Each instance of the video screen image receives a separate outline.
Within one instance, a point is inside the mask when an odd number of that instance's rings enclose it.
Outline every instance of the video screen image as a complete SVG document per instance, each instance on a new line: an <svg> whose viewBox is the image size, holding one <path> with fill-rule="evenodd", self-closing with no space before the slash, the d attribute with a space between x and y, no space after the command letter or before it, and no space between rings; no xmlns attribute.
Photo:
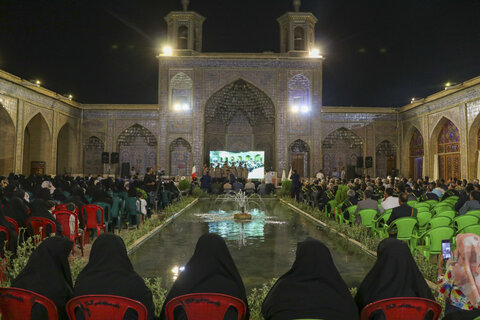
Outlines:
<svg viewBox="0 0 480 320"><path fill-rule="evenodd" d="M250 179L263 179L265 174L264 163L265 156L263 151L232 152L224 151L210 151L210 162L215 168L218 164L222 167L226 161L230 167L232 164L237 167L240 163L243 167L246 164L249 172L248 177Z"/></svg>

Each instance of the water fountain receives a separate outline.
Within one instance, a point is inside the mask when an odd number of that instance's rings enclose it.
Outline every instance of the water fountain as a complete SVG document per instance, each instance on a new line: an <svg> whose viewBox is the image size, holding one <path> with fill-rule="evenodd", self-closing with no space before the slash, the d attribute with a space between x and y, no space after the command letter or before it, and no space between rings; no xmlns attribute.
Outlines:
<svg viewBox="0 0 480 320"><path fill-rule="evenodd" d="M263 203L260 196L256 194L248 195L243 191L238 191L240 192L225 194L226 195L221 195L217 197L217 201L221 200L223 204L223 202L227 201L231 201L236 204L236 209L241 211L233 214L235 220L246 221L251 220L252 216L249 212L255 207L260 208L262 203ZM253 200L254 196L258 198L258 200Z"/></svg>

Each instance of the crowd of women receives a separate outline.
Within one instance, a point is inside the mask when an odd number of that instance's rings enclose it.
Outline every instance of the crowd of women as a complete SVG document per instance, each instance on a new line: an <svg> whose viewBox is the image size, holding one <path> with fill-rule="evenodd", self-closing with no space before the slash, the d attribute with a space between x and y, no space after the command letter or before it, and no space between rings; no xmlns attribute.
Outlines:
<svg viewBox="0 0 480 320"><path fill-rule="evenodd" d="M346 320L359 319L359 314L366 305L384 299L399 297L419 297L436 300L418 268L406 244L393 238L384 239L378 246L376 262L361 284L354 298L335 266L329 250L320 240L308 238L297 246L296 257L291 269L279 278L263 301L262 310L263 317L268 320L307 319ZM108 232L99 236L93 244L88 263L73 284L69 266L69 257L72 243L65 238L51 237L42 242L32 254L26 266L12 283L12 286L33 291L47 297L55 303L59 311L60 319L66 319L65 304L73 297L91 294L105 294L125 297L139 301L146 307L149 319L155 319L155 308L151 292L141 277L135 272L127 255L126 247L120 237ZM176 297L191 293L221 293L243 300L247 308L247 320L249 316L247 296L243 282L224 240L216 234L204 234L199 238L194 253L168 293L161 312L160 319L166 319L165 307L168 302ZM447 298L446 319L473 319L480 315L479 305L480 301L478 278L480 274L479 267L480 238L472 234L459 235L457 248L452 258L447 263L447 276L440 275L442 286L441 297ZM448 299L455 290L462 290L468 303L464 306L454 305ZM39 305L33 309L32 319L44 319L44 309ZM232 308L224 314L224 319L237 319L237 310ZM178 308L174 314L176 319L187 319L183 309ZM383 312L373 313L371 319L385 319ZM136 313L132 311L125 315L124 319L137 319ZM77 310L77 317L82 319L81 310Z"/></svg>

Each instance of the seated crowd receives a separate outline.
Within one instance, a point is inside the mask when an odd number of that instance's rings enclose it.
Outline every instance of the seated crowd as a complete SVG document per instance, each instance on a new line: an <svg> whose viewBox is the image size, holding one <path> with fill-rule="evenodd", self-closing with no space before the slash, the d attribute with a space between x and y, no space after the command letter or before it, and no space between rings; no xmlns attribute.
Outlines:
<svg viewBox="0 0 480 320"><path fill-rule="evenodd" d="M56 219L55 214L60 210L65 209L71 213L69 226L70 232L74 233L76 220L79 232L83 233L86 223L82 209L87 205L93 204L103 209L103 220L109 230L113 232L116 225L120 231L125 222L138 226L144 219L148 219L151 215L153 208L164 207L180 198L181 194L172 180L157 181L147 174L143 180L133 178L128 180L118 179L114 180L110 178L105 179L90 177L57 176L53 178L46 176L38 176L32 175L28 177L18 176L12 174L7 177L0 177L0 225L8 230L8 246L10 251L15 252L17 245L17 240L22 241L35 234L30 220L39 217L51 221L57 235L65 234L63 225ZM4 243L6 239L5 233L0 232L0 243ZM53 226L46 224L46 232L51 234ZM3 245L0 245L0 253L3 257ZM25 230L21 235L17 234L20 230ZM100 218L97 211L97 223Z"/></svg>
<svg viewBox="0 0 480 320"><path fill-rule="evenodd" d="M301 319L352 320L360 318L360 313L370 304L393 298L422 298L434 304L435 297L418 268L406 244L394 238L385 239L378 245L376 262L358 288L354 298L337 269L328 248L319 240L308 238L297 246L296 257L291 268L277 280L263 301L261 312L265 320ZM88 263L73 284L69 264L69 257L72 243L63 237L53 237L45 239L32 254L26 266L12 283L12 287L26 289L45 296L56 305L60 319L67 319L65 308L68 301L75 297L104 294L128 298L140 302L147 311L147 319L155 319L155 307L151 292L141 277L134 271L122 239L112 233L104 233L97 238L93 244ZM199 238L193 255L170 289L163 304L160 319L187 319L192 316L190 308L184 309L182 304L172 307L168 303L187 295L197 293L204 297L195 302L209 301L209 294L221 294L236 298L245 309L244 319L249 319L249 308L244 284L224 240L216 234L204 234ZM440 299L446 299L445 319L473 319L480 315L479 285L476 281L479 271L469 266L480 263L477 255L471 257L471 252L480 253L480 237L472 234L459 235L458 246L451 259L447 261L447 274L439 274ZM30 319L48 319L44 306L34 305ZM230 307L218 318L230 320L237 319L240 311L237 307ZM385 319L387 309L376 309L367 319ZM129 308L122 319L138 319L137 312ZM428 311L423 319L438 319L438 311ZM75 319L84 319L84 308L76 308ZM467 292L462 296L456 296L455 291ZM455 295L455 300L447 300L451 297Z"/></svg>

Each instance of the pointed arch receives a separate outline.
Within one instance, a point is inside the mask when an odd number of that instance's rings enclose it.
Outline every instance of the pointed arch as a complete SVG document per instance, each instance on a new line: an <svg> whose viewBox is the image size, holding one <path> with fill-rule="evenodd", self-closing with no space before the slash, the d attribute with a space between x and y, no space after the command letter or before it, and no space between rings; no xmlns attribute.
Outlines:
<svg viewBox="0 0 480 320"><path fill-rule="evenodd" d="M192 101L193 80L188 75L183 72L179 72L173 76L170 81L170 108L175 111L181 110L183 106L186 106L189 110L192 106Z"/></svg>
<svg viewBox="0 0 480 320"><path fill-rule="evenodd" d="M424 139L422 135L418 129L413 125L412 130L410 135L410 139L408 141L409 169L409 177L413 177L414 179L418 179L423 177L423 161L425 153L424 143Z"/></svg>
<svg viewBox="0 0 480 320"><path fill-rule="evenodd" d="M157 159L157 140L151 131L140 124L136 123L123 131L117 138L117 149L120 155L120 163L128 163L130 167L135 167L135 171L139 174L144 174L149 167L156 167Z"/></svg>
<svg viewBox="0 0 480 320"><path fill-rule="evenodd" d="M77 144L76 137L74 129L70 123L66 122L58 132L57 141L57 161L56 174L71 174L73 168L75 153L75 149Z"/></svg>
<svg viewBox="0 0 480 320"><path fill-rule="evenodd" d="M298 74L289 79L288 85L288 90L289 106L296 106L300 108L304 106L310 107L311 103L310 92L311 84L310 86L310 81L307 77L302 74Z"/></svg>
<svg viewBox="0 0 480 320"><path fill-rule="evenodd" d="M467 143L469 144L469 148L470 152L468 152L468 164L470 168L470 178L480 178L480 172L478 172L480 159L479 160L480 150L480 112L475 118L472 123L469 130L468 135L468 139Z"/></svg>
<svg viewBox="0 0 480 320"><path fill-rule="evenodd" d="M381 141L376 147L376 175L381 177L385 177L388 175L390 175L396 166L397 146L388 140Z"/></svg>
<svg viewBox="0 0 480 320"><path fill-rule="evenodd" d="M170 157L170 176L189 176L192 165L192 151L191 144L183 138L179 137L171 142L169 147Z"/></svg>
<svg viewBox="0 0 480 320"><path fill-rule="evenodd" d="M296 170L300 177L309 177L310 155L311 154L309 145L305 141L301 139L297 139L290 144L288 149L289 151L290 167Z"/></svg>
<svg viewBox="0 0 480 320"><path fill-rule="evenodd" d="M15 126L13 120L8 112L4 107L2 103L0 103L0 174L5 176L14 171L14 157L15 153L16 137Z"/></svg>
<svg viewBox="0 0 480 320"><path fill-rule="evenodd" d="M323 157L323 170L326 175L330 175L334 168L339 169L343 167L346 171L348 166L356 166L358 156L363 158L363 140L351 130L344 127L342 127L333 131L325 137L322 143ZM357 168L357 173L361 174L361 169Z"/></svg>
<svg viewBox="0 0 480 320"><path fill-rule="evenodd" d="M45 118L41 112L38 112L35 116L31 118L25 128L24 135L23 169L24 174L36 173L43 174L47 173L47 168L54 168L50 163L52 150L51 145L51 140L50 129Z"/></svg>
<svg viewBox="0 0 480 320"><path fill-rule="evenodd" d="M461 158L460 151L461 139L458 127L449 119L445 117L442 117L437 124L432 133L430 144L432 152L431 159L431 163L435 163L435 157L438 157L437 164L438 162L438 169L434 166L433 171L438 170L438 172L432 172L434 173L433 177L437 177L441 179L447 179L452 177L461 178Z"/></svg>
<svg viewBox="0 0 480 320"><path fill-rule="evenodd" d="M96 136L90 136L85 142L83 146L84 157L83 172L88 175L99 175L103 174L103 166L101 160L101 155L103 151L104 153L105 148L105 144L101 139Z"/></svg>

